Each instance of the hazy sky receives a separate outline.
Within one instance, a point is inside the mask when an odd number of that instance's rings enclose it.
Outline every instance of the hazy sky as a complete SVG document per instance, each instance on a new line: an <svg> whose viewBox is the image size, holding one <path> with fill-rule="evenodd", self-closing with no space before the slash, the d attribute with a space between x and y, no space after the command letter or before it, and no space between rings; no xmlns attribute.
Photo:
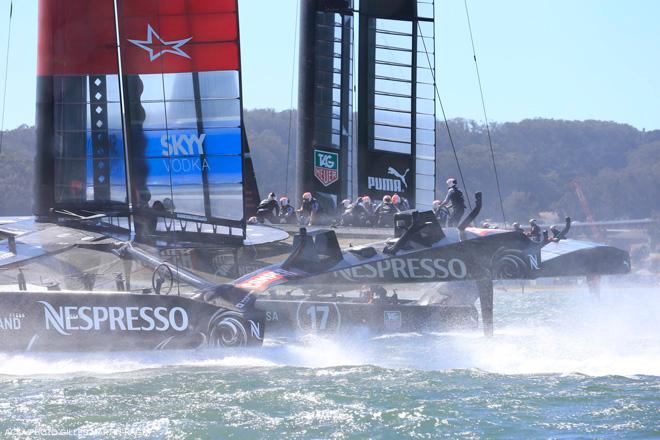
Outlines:
<svg viewBox="0 0 660 440"><path fill-rule="evenodd" d="M609 120L631 124L637 128L660 129L660 0L468 0L489 118L493 121L504 122L536 117ZM290 108L294 56L294 40L298 0L239 0L242 47L244 102L245 108ZM438 85L448 116L483 120L463 0L436 0L436 61ZM22 123L34 124L37 9L35 0L14 0L14 17L11 34L10 59L6 103L5 128L13 128ZM4 66L6 51L9 0L0 0L0 101L5 81Z"/></svg>

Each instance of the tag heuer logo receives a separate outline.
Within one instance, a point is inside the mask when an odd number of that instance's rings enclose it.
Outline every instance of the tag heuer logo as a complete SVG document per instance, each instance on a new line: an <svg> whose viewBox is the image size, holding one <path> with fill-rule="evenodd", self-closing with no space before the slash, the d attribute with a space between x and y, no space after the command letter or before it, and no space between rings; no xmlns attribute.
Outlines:
<svg viewBox="0 0 660 440"><path fill-rule="evenodd" d="M328 152L320 150L314 150L314 174L319 181L326 187L330 185L338 180L338 154L336 153Z"/></svg>

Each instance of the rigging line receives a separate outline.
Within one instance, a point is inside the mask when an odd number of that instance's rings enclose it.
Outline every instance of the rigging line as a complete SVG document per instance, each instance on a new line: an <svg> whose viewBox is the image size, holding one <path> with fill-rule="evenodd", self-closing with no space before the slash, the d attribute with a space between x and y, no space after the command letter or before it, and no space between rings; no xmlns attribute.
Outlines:
<svg viewBox="0 0 660 440"><path fill-rule="evenodd" d="M10 45L11 29L13 10L13 2L11 0L10 5L7 42L6 58L5 69L5 79L3 96L2 113L0 124L0 154L2 151L4 132L5 113L6 107L6 98L8 78L9 55L10 49Z"/></svg>
<svg viewBox="0 0 660 440"><path fill-rule="evenodd" d="M469 208L472 210L472 207L466 181L464 177L453 139L448 122L444 107L437 86L435 72L435 68L431 64L430 58L427 50L425 41L420 24L418 23L418 27L427 60L433 80L433 85L441 110L448 136L453 152L460 178L464 187Z"/></svg>
<svg viewBox="0 0 660 440"><path fill-rule="evenodd" d="M289 176L290 172L289 168L292 149L291 143L292 135L291 136L292 129L293 107L293 103L294 87L296 51L298 32L299 10L299 0L296 3L296 13L295 24L296 22L293 44L293 56L291 74L290 96L289 123L287 147L286 171L285 174L285 192L289 194Z"/></svg>
<svg viewBox="0 0 660 440"><path fill-rule="evenodd" d="M483 112L487 131L487 135L496 182L500 206L505 228L507 224L502 195L499 174L497 169L489 124L486 109L482 84L477 60L475 47L469 12L467 2L467 0L464 0L465 9L468 25L473 55L480 93Z"/></svg>

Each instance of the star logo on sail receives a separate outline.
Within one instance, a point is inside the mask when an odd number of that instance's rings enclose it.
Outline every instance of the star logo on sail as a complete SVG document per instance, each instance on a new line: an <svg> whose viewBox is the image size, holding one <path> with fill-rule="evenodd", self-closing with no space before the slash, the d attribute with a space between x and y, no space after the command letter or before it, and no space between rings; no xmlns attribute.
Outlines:
<svg viewBox="0 0 660 440"><path fill-rule="evenodd" d="M181 48L193 38L191 37L185 38L180 40L164 41L153 29L149 23L147 29L147 36L146 40L140 40L128 39L128 41L144 50L148 52L150 61L154 61L164 54L168 53L190 59L191 57Z"/></svg>

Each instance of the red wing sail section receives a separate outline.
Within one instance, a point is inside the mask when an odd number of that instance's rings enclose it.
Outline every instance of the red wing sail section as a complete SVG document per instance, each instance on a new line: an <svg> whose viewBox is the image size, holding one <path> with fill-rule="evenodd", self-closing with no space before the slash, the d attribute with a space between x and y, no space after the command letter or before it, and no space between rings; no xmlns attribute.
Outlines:
<svg viewBox="0 0 660 440"><path fill-rule="evenodd" d="M39 76L94 74L117 74L118 68L114 9L113 0L39 0L39 29L37 70Z"/></svg>
<svg viewBox="0 0 660 440"><path fill-rule="evenodd" d="M170 0L166 1L154 0L119 0L119 14L122 54L123 74L149 74L224 71L239 71L238 25L236 0Z"/></svg>

